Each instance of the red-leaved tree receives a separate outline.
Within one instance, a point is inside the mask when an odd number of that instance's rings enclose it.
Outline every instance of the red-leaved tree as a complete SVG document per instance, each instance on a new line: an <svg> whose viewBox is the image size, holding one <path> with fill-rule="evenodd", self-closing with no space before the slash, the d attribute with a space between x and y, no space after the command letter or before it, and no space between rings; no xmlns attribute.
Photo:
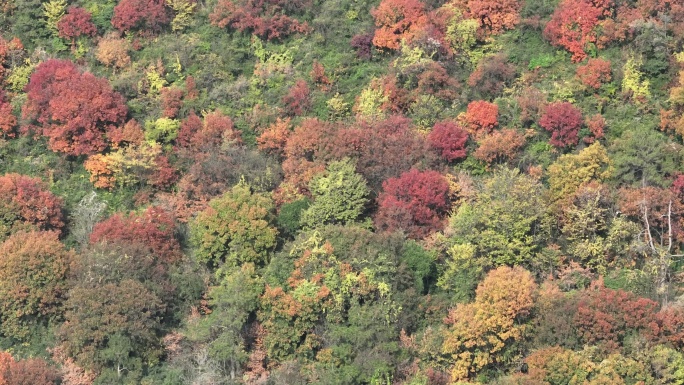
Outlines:
<svg viewBox="0 0 684 385"><path fill-rule="evenodd" d="M442 158L450 162L456 160L465 158L467 154L466 144L468 140L468 132L457 123L452 121L442 121L436 123L428 136L428 140L432 148L438 152Z"/></svg>
<svg viewBox="0 0 684 385"><path fill-rule="evenodd" d="M415 35L417 31L421 30L428 22L425 4L419 0L382 0L377 8L371 11L377 28L373 40L373 44L378 47L396 50L400 48L400 43L404 40L409 43Z"/></svg>
<svg viewBox="0 0 684 385"><path fill-rule="evenodd" d="M391 178L383 183L383 191L378 198L379 207L375 219L375 224L378 229L390 231L403 229L409 237L417 239L422 238L435 231L441 229L444 216L449 208L449 185L447 181L440 173L431 170L423 171L412 169L397 178Z"/></svg>
<svg viewBox="0 0 684 385"><path fill-rule="evenodd" d="M480 100L481 101L474 101L468 104L466 112L464 116L464 121L469 131L476 136L479 136L486 133L490 133L498 124L498 106L495 104Z"/></svg>
<svg viewBox="0 0 684 385"><path fill-rule="evenodd" d="M42 359L34 358L16 361L8 352L0 352L0 384L5 385L52 385L61 383L57 370L51 367Z"/></svg>
<svg viewBox="0 0 684 385"><path fill-rule="evenodd" d="M27 226L32 226L41 230L49 230L61 232L64 226L62 210L62 200L51 193L40 179L12 173L0 176L0 220L0 234L7 234Z"/></svg>
<svg viewBox="0 0 684 385"><path fill-rule="evenodd" d="M284 105L285 112L290 116L299 116L311 108L310 90L305 80L300 79L289 89L286 95L282 98L282 102Z"/></svg>
<svg viewBox="0 0 684 385"><path fill-rule="evenodd" d="M66 14L58 21L57 26L60 37L73 41L80 36L95 36L97 33L97 29L93 23L91 14L83 8L74 6L69 8Z"/></svg>
<svg viewBox="0 0 684 385"><path fill-rule="evenodd" d="M81 73L73 62L65 60L52 59L38 65L26 88L28 99L23 107L22 114L24 118L32 123L22 129L26 131L34 131L48 137L51 150L71 155L95 154L103 150L109 145L108 132L123 124L127 114L127 109L122 96L114 91L106 79L99 78L89 73Z"/></svg>
<svg viewBox="0 0 684 385"><path fill-rule="evenodd" d="M124 32L136 29L143 31L158 32L163 26L168 24L172 19L172 12L166 5L165 0L121 0L114 9L114 14L111 21L112 25L120 31Z"/></svg>
<svg viewBox="0 0 684 385"><path fill-rule="evenodd" d="M307 23L295 19L292 15L300 14L311 6L311 0L219 0L209 17L211 24L221 28L230 27L242 31L251 31L258 36L269 40L282 38L294 33L307 33L310 29Z"/></svg>
<svg viewBox="0 0 684 385"><path fill-rule="evenodd" d="M90 236L90 242L93 244L101 242L120 242L124 244L136 244L148 248L156 257L165 262L172 263L178 261L182 256L179 243L175 236L175 221L172 215L158 207L151 207L140 214L131 213L127 216L119 213L115 214L106 220L95 225Z"/></svg>
<svg viewBox="0 0 684 385"><path fill-rule="evenodd" d="M572 55L572 62L578 62L584 59L587 55L585 51L590 44L595 44L599 43L600 30L600 23L611 15L612 0L563 0L558 6L553 14L551 19L547 24L544 31L544 35L553 45L562 47L568 50Z"/></svg>
<svg viewBox="0 0 684 385"><path fill-rule="evenodd" d="M576 75L585 86L595 89L599 89L601 85L611 81L611 65L610 61L598 58L593 58L588 60L586 65L578 66L576 71Z"/></svg>
<svg viewBox="0 0 684 385"><path fill-rule="evenodd" d="M578 141L578 134L580 129L584 122L581 111L568 102L557 102L547 105L540 119L539 124L547 131L551 132L552 136L549 142L554 146L560 148L577 145Z"/></svg>
<svg viewBox="0 0 684 385"><path fill-rule="evenodd" d="M17 119L13 114L13 108L7 99L4 91L0 90L0 133L5 137L13 138L15 135L15 131L17 123Z"/></svg>

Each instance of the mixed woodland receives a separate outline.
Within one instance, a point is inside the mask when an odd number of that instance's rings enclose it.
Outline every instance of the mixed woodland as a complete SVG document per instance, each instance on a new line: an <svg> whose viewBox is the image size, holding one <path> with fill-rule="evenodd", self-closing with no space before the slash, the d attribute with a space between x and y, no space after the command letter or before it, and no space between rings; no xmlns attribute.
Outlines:
<svg viewBox="0 0 684 385"><path fill-rule="evenodd" d="M673 0L0 0L0 385L158 384L163 385L287 385L310 384L417 385L495 384L500 385L652 385L684 383L684 1Z"/></svg>

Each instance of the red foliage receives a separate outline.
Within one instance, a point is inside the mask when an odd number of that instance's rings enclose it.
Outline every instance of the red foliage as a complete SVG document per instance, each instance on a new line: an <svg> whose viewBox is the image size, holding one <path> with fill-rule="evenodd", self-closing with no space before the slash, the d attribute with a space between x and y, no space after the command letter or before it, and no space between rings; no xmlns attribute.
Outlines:
<svg viewBox="0 0 684 385"><path fill-rule="evenodd" d="M624 337L632 330L646 330L654 319L658 306L657 302L644 298L640 298L629 292L609 289L601 286L582 292L574 318L574 322L577 328L578 334L583 341L588 344L599 344L604 348L610 351L616 350L620 347Z"/></svg>
<svg viewBox="0 0 684 385"><path fill-rule="evenodd" d="M512 129L504 129L484 136L480 139L478 149L473 153L474 157L486 163L489 167L494 163L499 163L509 161L513 159L521 148L525 143L525 136Z"/></svg>
<svg viewBox="0 0 684 385"><path fill-rule="evenodd" d="M17 120L12 111L13 107L6 98L4 91L0 90L0 131L4 137L14 138L15 134L15 129L17 124Z"/></svg>
<svg viewBox="0 0 684 385"><path fill-rule="evenodd" d="M588 136L583 138L584 142L588 144L592 143L596 140L604 137L604 131L606 124L605 120L601 114L596 114L586 120L586 124L590 131L593 136Z"/></svg>
<svg viewBox="0 0 684 385"><path fill-rule="evenodd" d="M332 141L328 141L325 156L334 159L340 159L346 156L356 159L356 170L365 177L371 187L376 190L380 189L382 182L389 178L396 177L423 162L430 163L432 153L424 137L416 133L413 128L411 120L405 117L394 115L384 120L371 122L361 122L354 126L341 129L337 131Z"/></svg>
<svg viewBox="0 0 684 385"><path fill-rule="evenodd" d="M166 87L162 88L160 94L163 112L162 113L163 116L169 118L175 118L180 108L182 107L183 103L182 98L183 100L184 93L182 89L175 87Z"/></svg>
<svg viewBox="0 0 684 385"><path fill-rule="evenodd" d="M540 119L539 124L546 130L552 133L550 143L554 146L560 148L568 146L575 146L578 142L578 134L580 129L584 122L581 111L568 102L557 102L549 104L545 107L543 115Z"/></svg>
<svg viewBox="0 0 684 385"><path fill-rule="evenodd" d="M262 38L269 40L282 38L294 33L307 33L310 29L306 22L302 22L290 16L310 8L312 0L219 0L209 17L211 23L221 28L229 26L240 31L250 31Z"/></svg>
<svg viewBox="0 0 684 385"><path fill-rule="evenodd" d="M111 21L112 25L120 31L124 32L135 29L146 30L154 32L158 32L162 27L170 22L172 18L172 11L164 5L167 3L163 0L121 0L114 9L114 14Z"/></svg>
<svg viewBox="0 0 684 385"><path fill-rule="evenodd" d="M680 200L675 185L670 189L665 189L654 187L645 187L637 189L630 189L626 188L621 190L618 202L620 209L624 215L628 215L638 222L644 221L644 210L647 215L654 242L664 245L668 245L668 239L669 225L671 224L672 235L676 242L680 242L684 241L684 234L682 213L684 213L684 201ZM671 211L670 222L668 224L668 211Z"/></svg>
<svg viewBox="0 0 684 385"><path fill-rule="evenodd" d="M144 133L142 127L136 120L132 119L125 124L121 127L117 127L112 129L108 132L108 136L112 143L112 146L115 148L119 147L122 143L137 144L141 144L144 140Z"/></svg>
<svg viewBox="0 0 684 385"><path fill-rule="evenodd" d="M19 215L20 220L35 226L42 230L53 230L61 233L64 223L62 209L62 200L51 193L40 179L18 174L6 174L0 177L0 197L1 206L11 212L6 214Z"/></svg>
<svg viewBox="0 0 684 385"><path fill-rule="evenodd" d="M181 122L181 124L176 140L177 144L182 147L186 147L190 146L193 136L203 128L203 124L201 118L196 115L194 111L191 111L187 118Z"/></svg>
<svg viewBox="0 0 684 385"><path fill-rule="evenodd" d="M544 35L553 45L562 47L568 50L572 55L572 62L578 62L582 60L587 56L585 50L588 44L595 44L600 45L599 38L600 31L599 27L602 21L611 15L612 0L563 0L558 6L544 30Z"/></svg>
<svg viewBox="0 0 684 385"><path fill-rule="evenodd" d="M115 214L106 220L95 225L90 236L91 245L101 242L120 242L124 244L137 244L147 248L164 262L173 263L179 260L182 255L179 243L174 234L175 228L175 221L172 215L157 207L151 207L140 214L131 213L127 216L120 214Z"/></svg>
<svg viewBox="0 0 684 385"><path fill-rule="evenodd" d="M684 347L684 309L680 307L672 306L663 309L655 315L655 319L649 324L651 333L650 338L661 343L665 342L669 342L677 349L681 351Z"/></svg>
<svg viewBox="0 0 684 385"><path fill-rule="evenodd" d="M0 384L5 385L52 385L60 383L57 371L49 366L45 360L33 358L17 361L12 357L10 353L4 352L0 352Z"/></svg>
<svg viewBox="0 0 684 385"><path fill-rule="evenodd" d="M289 89L287 94L282 99L282 101L286 114L290 116L300 116L311 108L310 90L305 80L300 79Z"/></svg>
<svg viewBox="0 0 684 385"><path fill-rule="evenodd" d="M469 18L475 19L479 21L482 34L497 34L506 29L513 29L519 23L520 19L519 13L522 7L522 1L518 0L470 0L468 3L468 11L465 15Z"/></svg>
<svg viewBox="0 0 684 385"><path fill-rule="evenodd" d="M322 90L327 91L331 87L332 83L329 78L325 74L325 70L324 66L320 63L318 61L314 60L310 74L311 77L314 83L318 85Z"/></svg>
<svg viewBox="0 0 684 385"><path fill-rule="evenodd" d="M515 68L512 64L507 62L507 56L503 54L497 54L490 57L482 59L475 70L470 75L468 79L467 84L484 97L487 96L493 98L502 92L505 86L511 82L515 77L516 72Z"/></svg>
<svg viewBox="0 0 684 385"><path fill-rule="evenodd" d="M49 138L49 144L52 150L72 155L94 154L105 149L108 144L106 133L124 122L127 112L127 108L121 95L113 91L107 80L96 77L89 73L81 73L71 61L52 59L38 65L26 89L28 99L22 110L23 118L34 120L40 126L27 126L27 131L38 127L38 131Z"/></svg>
<svg viewBox="0 0 684 385"><path fill-rule="evenodd" d="M72 41L81 36L89 36L94 37L97 33L97 29L93 23L92 20L91 14L83 8L73 6L68 9L66 14L58 21L57 26L60 37L72 40Z"/></svg>
<svg viewBox="0 0 684 385"><path fill-rule="evenodd" d="M464 119L466 126L470 132L476 136L491 132L498 124L498 106L495 104L480 100L469 103L467 110L464 116Z"/></svg>
<svg viewBox="0 0 684 385"><path fill-rule="evenodd" d="M468 132L461 127L458 123L450 121L436 122L428 137L428 140L432 148L438 151L442 158L448 161L452 161L465 158L467 154L466 144L468 139Z"/></svg>
<svg viewBox="0 0 684 385"><path fill-rule="evenodd" d="M582 83L587 86L598 90L603 84L611 81L611 65L610 61L601 59L589 59L586 65L580 66L577 67L576 74Z"/></svg>
<svg viewBox="0 0 684 385"><path fill-rule="evenodd" d="M371 11L377 27L373 40L373 44L378 47L396 50L400 48L400 44L404 39L407 43L411 42L417 31L421 30L428 22L425 4L418 0L382 0L377 8Z"/></svg>
<svg viewBox="0 0 684 385"><path fill-rule="evenodd" d="M261 134L257 140L259 149L268 153L278 155L276 156L283 157L284 152L287 141L291 133L290 118L282 119L278 118L276 122L271 125Z"/></svg>
<svg viewBox="0 0 684 385"><path fill-rule="evenodd" d="M418 86L416 90L417 94L422 94L433 95L441 99L450 101L458 98L459 83L453 78L449 76L445 68L438 63L431 61L427 68L418 77Z"/></svg>
<svg viewBox="0 0 684 385"><path fill-rule="evenodd" d="M430 233L441 229L443 217L449 209L448 195L449 191L449 185L447 181L440 173L430 170L421 172L416 169L412 169L397 178L391 178L383 183L383 191L378 198L379 208L375 220L376 226L380 229L390 231L401 229L407 232L408 236L415 239L422 238Z"/></svg>

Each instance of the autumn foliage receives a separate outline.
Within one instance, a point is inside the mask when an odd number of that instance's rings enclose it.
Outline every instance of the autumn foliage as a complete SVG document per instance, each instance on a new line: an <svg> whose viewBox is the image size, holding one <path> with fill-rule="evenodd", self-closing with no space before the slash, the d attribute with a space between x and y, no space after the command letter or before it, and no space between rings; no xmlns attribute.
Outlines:
<svg viewBox="0 0 684 385"><path fill-rule="evenodd" d="M596 59L593 58L588 60L586 64L577 67L576 74L577 76L583 84L594 89L599 89L601 85L611 81L611 65L610 61L598 58Z"/></svg>
<svg viewBox="0 0 684 385"><path fill-rule="evenodd" d="M520 19L519 13L523 5L521 0L469 0L467 3L467 9L466 17L474 19L479 22L481 31L485 34L497 34L505 30L514 28L519 23Z"/></svg>
<svg viewBox="0 0 684 385"><path fill-rule="evenodd" d="M501 163L512 160L525 143L525 136L512 129L503 129L484 136L478 142L479 146L473 154L475 158L484 162L489 166L495 163Z"/></svg>
<svg viewBox="0 0 684 385"><path fill-rule="evenodd" d="M180 244L175 236L175 222L172 215L158 207L151 207L139 214L131 213L127 216L119 213L115 214L104 221L96 224L90 236L90 243L104 242L128 244L138 244L147 248L158 258L168 263L177 262L181 256Z"/></svg>
<svg viewBox="0 0 684 385"><path fill-rule="evenodd" d="M442 228L442 218L449 208L449 202L448 198L449 184L443 176L435 171L420 171L412 169L397 178L391 178L383 183L383 191L378 198L379 209L375 219L376 226L381 229L391 231L402 229L412 238L420 238Z"/></svg>
<svg viewBox="0 0 684 385"><path fill-rule="evenodd" d="M82 73L71 61L52 59L40 64L32 76L26 90L28 98L22 112L24 118L29 119L35 123L25 128L40 133L48 138L51 149L71 155L80 155L97 153L105 149L109 143L107 135L110 130L124 123L127 112L127 108L121 95L113 91L107 80L96 77L89 73Z"/></svg>
<svg viewBox="0 0 684 385"><path fill-rule="evenodd" d="M470 133L476 136L491 132L498 124L498 107L496 104L480 100L481 101L474 101L468 104L467 110L463 118L463 120Z"/></svg>
<svg viewBox="0 0 684 385"><path fill-rule="evenodd" d="M611 15L612 0L563 0L558 6L544 30L544 35L553 45L562 47L572 53L572 61L577 62L581 61L587 56L586 50L590 44L599 45L600 28L601 22Z"/></svg>
<svg viewBox="0 0 684 385"><path fill-rule="evenodd" d="M17 120L13 113L13 109L12 105L8 101L4 92L0 91L0 133L5 137L11 138L15 136L15 132L17 124Z"/></svg>
<svg viewBox="0 0 684 385"><path fill-rule="evenodd" d="M68 39L73 40L81 36L94 36L97 34L97 30L92 21L92 17L90 13L81 7L70 7L65 15L61 18L57 24L57 27L59 32L59 36Z"/></svg>
<svg viewBox="0 0 684 385"><path fill-rule="evenodd" d="M453 357L452 380L457 381L472 377L489 365L503 361L505 356L505 350L515 342L523 339L527 328L523 321L528 318L533 307L536 285L532 276L529 272L519 267L501 267L490 272L477 287L475 302L468 304L461 304L452 309L444 321L448 326L442 348L443 352Z"/></svg>
<svg viewBox="0 0 684 385"><path fill-rule="evenodd" d="M16 360L9 352L0 352L0 384L5 385L53 385L61 383L57 370L49 366L47 362L38 358L33 358L22 360Z"/></svg>
<svg viewBox="0 0 684 385"><path fill-rule="evenodd" d="M6 174L0 177L0 197L2 216L0 223L0 234L4 235L13 232L18 229L33 227L43 230L51 230L61 232L64 225L64 220L62 210L62 200L51 193L40 179L18 174Z"/></svg>
<svg viewBox="0 0 684 385"><path fill-rule="evenodd" d="M562 148L569 146L573 146L577 144L579 139L578 134L580 129L584 123L581 111L568 102L558 102L547 105L538 123L547 131L551 133L550 143L556 147Z"/></svg>
<svg viewBox="0 0 684 385"><path fill-rule="evenodd" d="M172 19L171 11L166 5L165 0L121 0L114 9L114 14L111 21L113 27L122 32L133 30L140 30L154 32L158 32L163 26L168 24Z"/></svg>
<svg viewBox="0 0 684 385"><path fill-rule="evenodd" d="M242 31L251 31L258 36L269 40L282 38L294 33L307 33L310 29L306 22L302 22L291 16L308 8L311 4L310 0L219 0L209 17L212 24L221 28L228 27Z"/></svg>
<svg viewBox="0 0 684 385"><path fill-rule="evenodd" d="M371 12L374 18L377 29L373 38L373 44L378 47L396 50L400 48L400 43L404 40L409 44L415 35L428 21L425 4L419 0L383 0L376 9Z"/></svg>
<svg viewBox="0 0 684 385"><path fill-rule="evenodd" d="M432 130L428 136L428 140L432 148L438 151L442 158L448 161L452 161L465 158L467 154L466 144L468 140L468 132L461 127L458 123L450 121L436 122Z"/></svg>
<svg viewBox="0 0 684 385"><path fill-rule="evenodd" d="M4 335L19 339L27 337L31 326L49 321L59 314L59 308L65 297L68 289L67 277L74 257L72 252L67 251L54 232L32 232L15 232L0 245L0 314L2 322L0 329Z"/></svg>

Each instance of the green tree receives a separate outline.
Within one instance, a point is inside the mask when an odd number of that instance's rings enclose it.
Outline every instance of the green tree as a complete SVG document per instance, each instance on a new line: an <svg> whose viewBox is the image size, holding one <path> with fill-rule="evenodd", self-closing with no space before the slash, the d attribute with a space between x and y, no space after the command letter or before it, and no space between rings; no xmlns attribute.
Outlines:
<svg viewBox="0 0 684 385"><path fill-rule="evenodd" d="M474 201L464 203L452 217L450 223L454 243L475 245L477 258L486 258L486 265L498 266L503 265L531 264L548 232L543 229L548 207L543 186L536 179L512 169L503 168L494 172L491 178L485 180Z"/></svg>
<svg viewBox="0 0 684 385"><path fill-rule="evenodd" d="M312 228L327 224L345 224L355 221L360 217L364 210L369 192L365 179L359 174L355 172L355 165L348 159L336 161L329 164L325 172L315 177L309 185L314 201L308 209L303 212L301 220L306 227Z"/></svg>
<svg viewBox="0 0 684 385"><path fill-rule="evenodd" d="M666 187L669 183L668 177L677 172L682 160L681 154L681 146L668 142L667 138L661 133L657 132L654 128L638 126L632 130L625 132L620 138L615 140L610 148L611 156L615 170L613 176L615 180L635 187L640 186L651 186Z"/></svg>
<svg viewBox="0 0 684 385"><path fill-rule="evenodd" d="M219 285L209 289L209 305L212 312L190 327L191 339L202 343L206 343L210 357L222 364L221 367L225 368L231 379L235 379L239 374L240 367L248 358L248 353L246 347L246 330L245 326L251 314L256 311L259 299L264 289L263 281L256 273L254 264L248 262L223 278Z"/></svg>
<svg viewBox="0 0 684 385"><path fill-rule="evenodd" d="M272 199L266 194L252 192L250 186L246 182L242 181L229 191L209 202L209 207L200 213L191 225L191 240L195 247L195 257L199 261L215 267L224 263L229 266L238 266L248 261L260 265L267 261L268 254L276 246L277 229L271 225L274 220L274 205Z"/></svg>

